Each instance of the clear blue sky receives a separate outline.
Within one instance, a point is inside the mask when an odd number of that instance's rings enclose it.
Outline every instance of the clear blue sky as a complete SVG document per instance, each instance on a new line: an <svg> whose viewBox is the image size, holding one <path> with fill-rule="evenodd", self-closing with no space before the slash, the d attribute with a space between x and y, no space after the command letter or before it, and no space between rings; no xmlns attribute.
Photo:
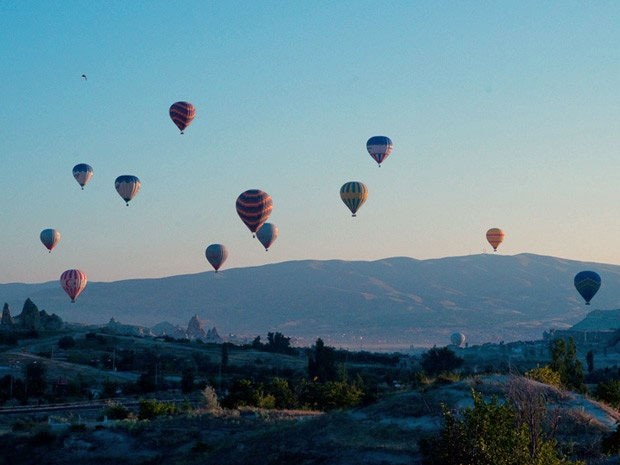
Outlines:
<svg viewBox="0 0 620 465"><path fill-rule="evenodd" d="M490 251L484 232L495 225L508 233L501 254L528 252L585 260L620 263L620 2L575 2L299 1L191 2L150 1L62 2L7 0L0 3L0 97L0 201L3 235L0 247L0 282L39 282L57 279L66 268L80 268L94 282L210 271L203 252L211 242L225 243L231 252L224 269L297 259L377 259L392 256L430 258ZM270 221L279 226L280 236L267 254L237 217L234 201L244 189L261 188L273 196L274 208ZM354 219L339 198L340 186L351 179L366 183L371 196ZM182 137L167 115L169 106L180 99L194 103L198 115ZM394 151L380 169L368 155L364 143L372 135L387 135L394 141ZM123 173L139 176L143 189L127 208L114 189L114 179ZM72 166L82 162L92 165L96 174L83 192L71 175ZM60 230L63 238L51 255L38 240L40 230L50 227Z"/></svg>

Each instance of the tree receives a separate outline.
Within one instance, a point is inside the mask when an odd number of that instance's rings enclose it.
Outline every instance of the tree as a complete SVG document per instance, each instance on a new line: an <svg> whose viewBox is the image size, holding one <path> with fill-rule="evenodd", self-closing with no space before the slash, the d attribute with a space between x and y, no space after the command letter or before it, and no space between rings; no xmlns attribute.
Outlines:
<svg viewBox="0 0 620 465"><path fill-rule="evenodd" d="M141 374L136 382L137 388L140 393L147 393L152 392L156 390L155 371L150 369Z"/></svg>
<svg viewBox="0 0 620 465"><path fill-rule="evenodd" d="M429 375L432 376L445 372L450 372L460 367L464 361L463 359L455 355L455 353L446 347L441 348L433 347L432 349L422 354L420 363L425 372Z"/></svg>
<svg viewBox="0 0 620 465"><path fill-rule="evenodd" d="M576 357L576 348L574 340L571 337L566 340L562 339L556 339L552 342L551 351L552 361L550 367L559 373L563 384L565 388L577 391L582 393L586 391L584 380L583 368L581 362Z"/></svg>
<svg viewBox="0 0 620 465"><path fill-rule="evenodd" d="M589 350L586 355L586 359L588 374L592 374L594 370L594 354L592 350Z"/></svg>
<svg viewBox="0 0 620 465"><path fill-rule="evenodd" d="M119 388L118 383L113 381L108 380L104 380L102 384L102 392L101 396L104 398L112 398L117 396L117 389Z"/></svg>
<svg viewBox="0 0 620 465"><path fill-rule="evenodd" d="M425 463L429 465L556 465L569 463L559 457L555 449L555 441L543 438L532 450L527 423L520 421L513 405L509 402L501 403L495 397L487 403L478 392L472 391L474 405L456 413L443 406L443 416L444 426L439 437L422 440L420 444Z"/></svg>
<svg viewBox="0 0 620 465"><path fill-rule="evenodd" d="M261 336L259 335L253 340L252 344L252 348L256 350L262 350L264 346L261 342Z"/></svg>
<svg viewBox="0 0 620 465"><path fill-rule="evenodd" d="M277 333L269 332L267 336L268 336L268 342L265 348L267 351L272 352L286 354L292 354L296 352L290 345L290 337L285 337L282 333L276 332Z"/></svg>
<svg viewBox="0 0 620 465"><path fill-rule="evenodd" d="M596 393L598 398L603 401L616 408L620 408L620 380L610 380L605 382L601 382L597 385L597 389Z"/></svg>
<svg viewBox="0 0 620 465"><path fill-rule="evenodd" d="M193 391L194 387L194 381L195 377L194 368L188 367L183 370L181 380L181 391L184 393L189 393Z"/></svg>
<svg viewBox="0 0 620 465"><path fill-rule="evenodd" d="M227 343L223 343L221 347L221 366L222 368L226 368L228 364L229 360L229 344Z"/></svg>
<svg viewBox="0 0 620 465"><path fill-rule="evenodd" d="M26 393L27 396L39 396L44 394L47 386L46 376L47 372L47 368L44 364L37 361L33 361L24 366L25 376L25 384L27 392Z"/></svg>
<svg viewBox="0 0 620 465"><path fill-rule="evenodd" d="M70 336L64 336L58 340L58 347L63 350L65 350L70 349L74 347L76 343L74 338Z"/></svg>
<svg viewBox="0 0 620 465"><path fill-rule="evenodd" d="M338 378L338 372L336 364L335 350L331 347L325 345L321 338L318 338L315 344L311 349L309 353L308 364L308 372L309 378L313 381L322 382L333 381Z"/></svg>
<svg viewBox="0 0 620 465"><path fill-rule="evenodd" d="M291 408L295 406L296 400L295 395L291 389L287 380L279 377L274 377L266 387L267 393L271 395L275 400L275 407L280 409Z"/></svg>

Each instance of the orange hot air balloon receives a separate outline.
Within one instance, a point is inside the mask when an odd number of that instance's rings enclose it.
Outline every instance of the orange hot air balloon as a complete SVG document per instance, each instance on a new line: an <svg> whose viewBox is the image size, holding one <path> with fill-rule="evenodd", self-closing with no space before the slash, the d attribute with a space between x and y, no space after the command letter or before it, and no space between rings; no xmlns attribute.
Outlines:
<svg viewBox="0 0 620 465"><path fill-rule="evenodd" d="M487 231L486 236L487 239L494 249L494 252L496 252L499 245L503 242L505 235L504 231L498 228L492 228Z"/></svg>

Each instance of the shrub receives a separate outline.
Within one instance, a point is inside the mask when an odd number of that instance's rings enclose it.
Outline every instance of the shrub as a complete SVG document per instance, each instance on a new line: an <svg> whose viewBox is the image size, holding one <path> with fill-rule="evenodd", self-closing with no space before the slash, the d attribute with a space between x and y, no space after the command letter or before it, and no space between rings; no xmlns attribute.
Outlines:
<svg viewBox="0 0 620 465"><path fill-rule="evenodd" d="M207 385L202 391L203 404L206 410L210 412L216 412L221 410L217 394L215 390L211 385Z"/></svg>
<svg viewBox="0 0 620 465"><path fill-rule="evenodd" d="M154 399L142 399L139 403L139 419L144 420L150 420L159 416L179 414L179 410L175 404L167 402L161 402Z"/></svg>
<svg viewBox="0 0 620 465"><path fill-rule="evenodd" d="M11 428L13 432L19 432L32 430L36 425L37 424L33 421L28 419L18 419L13 423Z"/></svg>
<svg viewBox="0 0 620 465"><path fill-rule="evenodd" d="M301 385L300 401L307 407L314 409L325 410L331 410L349 408L360 404L364 394L362 390L354 384L351 384L344 381L336 381L324 383L313 383L307 382Z"/></svg>
<svg viewBox="0 0 620 465"><path fill-rule="evenodd" d="M127 407L126 407L121 403L112 401L107 403L105 408L104 413L109 419L114 420L120 420L128 418L130 413Z"/></svg>
<svg viewBox="0 0 620 465"><path fill-rule="evenodd" d="M562 385L560 373L547 366L535 368L525 373L526 377L539 382L559 388L562 388Z"/></svg>
<svg viewBox="0 0 620 465"><path fill-rule="evenodd" d="M620 408L620 380L610 380L606 382L600 382L597 386L597 397L601 400L616 408Z"/></svg>
<svg viewBox="0 0 620 465"><path fill-rule="evenodd" d="M620 424L619 424L616 431L607 436L602 439L601 444L601 448L603 453L611 455L620 455Z"/></svg>
<svg viewBox="0 0 620 465"><path fill-rule="evenodd" d="M555 449L555 441L542 438L533 450L527 424L519 422L514 407L509 403L501 403L495 398L486 403L480 394L472 390L474 405L459 412L454 412L443 406L444 427L438 438L425 439L419 443L426 464L433 465L557 465L569 463L559 457Z"/></svg>

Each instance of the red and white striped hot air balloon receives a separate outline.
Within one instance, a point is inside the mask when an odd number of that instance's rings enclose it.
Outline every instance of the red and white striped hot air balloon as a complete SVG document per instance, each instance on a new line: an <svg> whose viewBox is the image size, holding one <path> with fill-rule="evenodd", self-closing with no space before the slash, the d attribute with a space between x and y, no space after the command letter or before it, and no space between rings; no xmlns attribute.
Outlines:
<svg viewBox="0 0 620 465"><path fill-rule="evenodd" d="M497 247L503 242L505 235L504 231L498 228L492 228L487 231L486 236L487 240L492 246L495 252L497 251Z"/></svg>
<svg viewBox="0 0 620 465"><path fill-rule="evenodd" d="M60 280L61 285L70 298L72 303L74 303L76 298L78 297L85 288L87 283L87 277L85 273L80 270L76 269L70 269L62 273Z"/></svg>

